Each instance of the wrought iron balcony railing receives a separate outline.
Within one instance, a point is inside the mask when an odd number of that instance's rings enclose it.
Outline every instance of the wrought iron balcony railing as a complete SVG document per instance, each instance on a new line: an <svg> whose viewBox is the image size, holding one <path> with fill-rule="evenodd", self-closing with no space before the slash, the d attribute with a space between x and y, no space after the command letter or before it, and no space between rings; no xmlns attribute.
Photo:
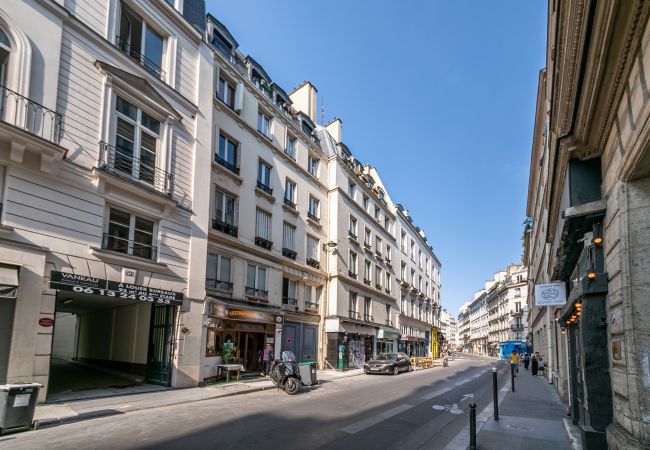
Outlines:
<svg viewBox="0 0 650 450"><path fill-rule="evenodd" d="M351 231L348 231L348 237L355 241L358 241L358 236Z"/></svg>
<svg viewBox="0 0 650 450"><path fill-rule="evenodd" d="M160 66L132 48L131 43L118 35L116 38L116 45L119 49L130 57L143 67L143 68L156 77L165 80L166 75L164 70Z"/></svg>
<svg viewBox="0 0 650 450"><path fill-rule="evenodd" d="M152 260L156 260L157 254L157 246L138 242L134 240L130 240L119 236L111 235L104 233L103 235L102 248L108 250L122 253L138 257Z"/></svg>
<svg viewBox="0 0 650 450"><path fill-rule="evenodd" d="M141 183L149 187L166 196L171 196L173 189L173 182L174 178L172 174L155 166L155 160L149 161L134 157L132 150L119 146L114 146L104 142L100 142L100 155L99 168L103 170L134 182Z"/></svg>
<svg viewBox="0 0 650 450"><path fill-rule="evenodd" d="M320 223L320 219L317 215L310 211L309 213L308 211L308 218L318 223Z"/></svg>
<svg viewBox="0 0 650 450"><path fill-rule="evenodd" d="M265 299L268 297L268 291L254 288L255 287L246 287L245 290L245 294L250 297Z"/></svg>
<svg viewBox="0 0 650 450"><path fill-rule="evenodd" d="M240 170L240 169L233 164L223 159L217 155L215 153L215 162L220 165L239 176Z"/></svg>
<svg viewBox="0 0 650 450"><path fill-rule="evenodd" d="M286 198L284 198L284 203L286 206L295 210L297 207L296 203L292 202L290 199Z"/></svg>
<svg viewBox="0 0 650 450"><path fill-rule="evenodd" d="M372 315L368 314L364 314L363 316L363 320L367 322L374 322L374 319Z"/></svg>
<svg viewBox="0 0 650 450"><path fill-rule="evenodd" d="M62 116L54 111L1 85L0 86L1 95L0 98L0 120L4 122L19 128L33 135L51 142L55 144L59 143L60 137Z"/></svg>
<svg viewBox="0 0 650 450"><path fill-rule="evenodd" d="M295 298L287 297L283 297L282 300L282 304L286 305L295 306L297 305L297 299Z"/></svg>
<svg viewBox="0 0 650 450"><path fill-rule="evenodd" d="M257 181L257 188L270 195L274 194L273 193L273 189L267 185L261 182L262 181Z"/></svg>
<svg viewBox="0 0 650 450"><path fill-rule="evenodd" d="M389 326L393 326L393 321L389 319L386 319L385 322L386 325Z"/></svg>
<svg viewBox="0 0 650 450"><path fill-rule="evenodd" d="M348 271L348 275L350 278L357 279L357 273L352 271Z"/></svg>
<svg viewBox="0 0 650 450"><path fill-rule="evenodd" d="M317 260L313 258L309 258L309 256L306 260L307 265L308 265L314 268L319 269L320 267L320 262Z"/></svg>
<svg viewBox="0 0 650 450"><path fill-rule="evenodd" d="M255 237L255 245L264 248L268 250L271 250L272 246L272 241L266 239L261 237Z"/></svg>
<svg viewBox="0 0 650 450"><path fill-rule="evenodd" d="M212 228L234 237L238 237L238 227L228 223L216 218L212 218Z"/></svg>
<svg viewBox="0 0 650 450"><path fill-rule="evenodd" d="M206 289L213 289L226 292L232 292L233 283L210 278L206 278Z"/></svg>
<svg viewBox="0 0 650 450"><path fill-rule="evenodd" d="M359 312L351 310L349 310L349 318L359 320L361 319L361 316Z"/></svg>
<svg viewBox="0 0 650 450"><path fill-rule="evenodd" d="M310 302L305 302L305 309L313 310L317 310L319 309L319 305L318 303Z"/></svg>
<svg viewBox="0 0 650 450"><path fill-rule="evenodd" d="M291 259L295 260L297 255L297 252L288 248L283 248L282 251L283 256L287 257Z"/></svg>

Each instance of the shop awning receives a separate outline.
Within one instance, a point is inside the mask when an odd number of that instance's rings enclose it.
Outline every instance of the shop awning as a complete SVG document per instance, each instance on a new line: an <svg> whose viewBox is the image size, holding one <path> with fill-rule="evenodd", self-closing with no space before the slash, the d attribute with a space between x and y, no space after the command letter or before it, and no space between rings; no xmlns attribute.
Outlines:
<svg viewBox="0 0 650 450"><path fill-rule="evenodd" d="M15 298L18 284L18 267L14 266L0 266L0 298Z"/></svg>

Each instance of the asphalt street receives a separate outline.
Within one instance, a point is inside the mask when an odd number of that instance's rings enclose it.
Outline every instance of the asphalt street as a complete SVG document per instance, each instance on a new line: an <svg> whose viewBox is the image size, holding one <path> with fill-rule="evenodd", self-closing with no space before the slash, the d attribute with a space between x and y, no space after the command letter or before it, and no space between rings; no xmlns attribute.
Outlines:
<svg viewBox="0 0 650 450"><path fill-rule="evenodd" d="M327 382L311 388L305 388L296 396L273 390L123 414L118 414L82 421L1 437L0 448L15 449L128 449L168 448L269 449L366 449L370 448L413 449L420 448L433 449L444 448L468 424L468 404L475 402L479 411L492 401L492 380L491 369L496 360L474 357L463 357L453 360L448 368L439 367L397 375L364 375ZM499 377L501 386L509 380L503 372Z"/></svg>

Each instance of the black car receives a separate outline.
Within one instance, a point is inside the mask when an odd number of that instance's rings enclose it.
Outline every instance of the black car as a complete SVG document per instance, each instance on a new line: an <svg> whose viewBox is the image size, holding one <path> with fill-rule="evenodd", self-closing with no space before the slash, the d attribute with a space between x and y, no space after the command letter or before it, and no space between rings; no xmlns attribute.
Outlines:
<svg viewBox="0 0 650 450"><path fill-rule="evenodd" d="M383 373L387 373L396 375L403 371L408 371L412 370L410 360L405 353L380 353L374 359L367 361L364 365L364 372L367 374L371 374L375 373L379 374Z"/></svg>

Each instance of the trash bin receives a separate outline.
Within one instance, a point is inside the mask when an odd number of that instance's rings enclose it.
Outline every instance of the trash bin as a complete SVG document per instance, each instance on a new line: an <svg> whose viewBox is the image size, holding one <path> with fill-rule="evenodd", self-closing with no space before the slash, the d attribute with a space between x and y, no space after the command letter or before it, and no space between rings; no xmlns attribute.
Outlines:
<svg viewBox="0 0 650 450"><path fill-rule="evenodd" d="M316 362L304 362L299 364L299 372L301 379L302 384L306 386L310 386L318 384L316 369Z"/></svg>
<svg viewBox="0 0 650 450"><path fill-rule="evenodd" d="M43 386L37 383L18 383L10 384L0 385L0 435L8 433L38 428L38 422L33 420L39 389Z"/></svg>

